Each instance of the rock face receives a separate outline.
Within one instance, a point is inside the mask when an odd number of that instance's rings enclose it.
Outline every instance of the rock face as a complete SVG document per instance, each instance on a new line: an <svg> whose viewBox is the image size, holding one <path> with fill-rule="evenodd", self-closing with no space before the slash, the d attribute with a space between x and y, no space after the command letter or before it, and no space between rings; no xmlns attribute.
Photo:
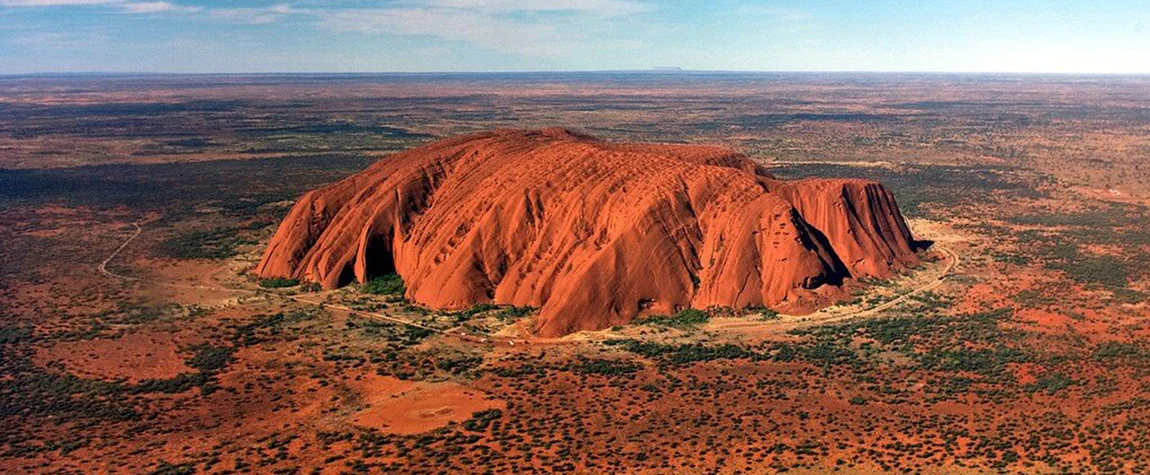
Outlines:
<svg viewBox="0 0 1150 475"><path fill-rule="evenodd" d="M740 154L717 147L607 143L559 128L535 131L503 130L448 139L387 157L362 172L327 187L305 193L282 222L257 268L261 277L292 277L330 288L396 271L407 284L406 298L432 308L459 309L486 302L540 308L534 330L545 337L624 324L640 314L671 313L684 308L765 306L792 312L810 311L843 295L841 285L846 278L889 276L894 271L918 263L911 235L891 193L878 183L847 179L777 180Z"/></svg>

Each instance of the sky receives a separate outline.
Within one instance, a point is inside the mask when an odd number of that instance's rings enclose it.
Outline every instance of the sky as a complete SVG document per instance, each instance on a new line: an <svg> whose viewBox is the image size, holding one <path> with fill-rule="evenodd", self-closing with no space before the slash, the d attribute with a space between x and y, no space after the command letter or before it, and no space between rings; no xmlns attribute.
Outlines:
<svg viewBox="0 0 1150 475"><path fill-rule="evenodd" d="M1150 73L1150 0L819 0L797 1L673 0L276 0L0 0L0 75L45 72L161 72L184 73L321 72L557 71L644 70L656 67L679 67L690 70L1095 73Z"/></svg>

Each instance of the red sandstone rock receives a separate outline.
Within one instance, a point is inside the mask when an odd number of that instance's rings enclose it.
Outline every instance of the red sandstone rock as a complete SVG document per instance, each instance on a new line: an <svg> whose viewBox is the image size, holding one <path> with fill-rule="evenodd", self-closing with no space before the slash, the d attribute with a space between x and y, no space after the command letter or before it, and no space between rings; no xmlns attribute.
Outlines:
<svg viewBox="0 0 1150 475"><path fill-rule="evenodd" d="M788 311L808 311L840 296L843 278L882 277L918 262L911 235L890 192L875 182L835 179L777 180L740 154L717 147L607 143L558 128L537 131L495 131L444 140L391 156L340 182L304 194L281 224L256 270L261 277L294 277L330 288L396 271L406 282L408 299L432 308L459 309L484 302L541 308L534 329L545 337L624 324L642 313L669 313L685 308L768 306Z"/></svg>

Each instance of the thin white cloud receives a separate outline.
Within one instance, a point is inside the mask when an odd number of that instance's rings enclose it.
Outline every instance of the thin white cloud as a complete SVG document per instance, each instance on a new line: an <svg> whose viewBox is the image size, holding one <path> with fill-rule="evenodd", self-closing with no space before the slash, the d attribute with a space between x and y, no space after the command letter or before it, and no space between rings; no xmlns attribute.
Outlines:
<svg viewBox="0 0 1150 475"><path fill-rule="evenodd" d="M511 0L424 0L410 3L414 6L420 6L436 8L449 8L473 10L484 12L575 12L605 17L629 15L653 10L652 6L638 2L626 0L537 0L533 1Z"/></svg>
<svg viewBox="0 0 1150 475"><path fill-rule="evenodd" d="M123 3L124 0L0 0L0 6L17 7L38 7L61 6L100 5Z"/></svg>
<svg viewBox="0 0 1150 475"><path fill-rule="evenodd" d="M305 13L305 10L297 10L286 4L280 4L264 8L220 8L208 10L208 14L210 18L224 21L252 24L264 24L273 23L279 20L286 15L296 13Z"/></svg>
<svg viewBox="0 0 1150 475"><path fill-rule="evenodd" d="M11 7L50 7L73 6L103 6L117 8L124 12L134 14L144 14L170 12L189 12L200 11L199 7L184 6L165 1L128 2L127 0L0 0L0 6Z"/></svg>
<svg viewBox="0 0 1150 475"><path fill-rule="evenodd" d="M537 55L547 55L557 48L555 44L571 38L572 33L557 26L556 22L530 22L516 19L479 15L469 11L450 9L397 8L393 9L361 10L337 10L320 12L318 26L334 31L386 35L427 36L444 40L465 42L489 49Z"/></svg>
<svg viewBox="0 0 1150 475"><path fill-rule="evenodd" d="M623 0L541 0L534 2L521 2L510 0L413 0L392 8L328 10L317 10L309 12L318 17L318 26L333 31L383 35L424 36L469 44L496 51L541 56L570 54L573 50L600 47L634 48L634 41L614 41L609 33L618 17L652 10L647 4ZM549 13L544 19L535 14Z"/></svg>
<svg viewBox="0 0 1150 475"><path fill-rule="evenodd" d="M158 1L154 2L137 2L124 4L120 6L124 12L134 14L149 14L169 12L192 12L199 11L200 7L195 7L183 6L164 1Z"/></svg>
<svg viewBox="0 0 1150 475"><path fill-rule="evenodd" d="M400 0L381 8L343 8L329 7L297 8L285 3L262 7L205 8L186 6L164 0L142 1L120 0L0 0L0 6L104 5L129 14L149 14L198 13L194 18L213 21L248 24L272 24L291 16L309 19L316 27L331 31L378 35L409 36L424 36L446 41L464 43L494 51L537 56L558 56L570 54L574 50L593 50L597 48L632 49L639 46L636 42L621 39L619 26L625 17L654 10L652 4L634 0Z"/></svg>
<svg viewBox="0 0 1150 475"><path fill-rule="evenodd" d="M794 34L808 33L818 29L820 24L819 17L808 11L794 8L759 5L743 5L730 11L730 16L737 21L752 21L769 26L771 30L781 33Z"/></svg>
<svg viewBox="0 0 1150 475"><path fill-rule="evenodd" d="M12 39L12 43L20 46L32 48L53 48L57 49L72 48L80 48L89 47L93 45L107 42L108 38L105 34L56 33L38 33L22 36Z"/></svg>

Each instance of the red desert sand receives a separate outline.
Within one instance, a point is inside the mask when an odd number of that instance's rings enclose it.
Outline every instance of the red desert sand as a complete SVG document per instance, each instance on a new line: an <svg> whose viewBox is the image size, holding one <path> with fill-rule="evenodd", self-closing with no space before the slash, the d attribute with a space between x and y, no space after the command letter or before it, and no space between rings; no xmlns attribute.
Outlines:
<svg viewBox="0 0 1150 475"><path fill-rule="evenodd" d="M890 192L879 183L852 179L778 180L740 153L709 146L610 143L562 129L533 130L500 130L442 140L389 157L338 183L304 194L280 225L256 270L261 277L287 277L316 282L328 289L393 271L407 284L406 298L434 309L459 309L486 302L540 308L534 330L543 337L622 325L639 315L675 312L684 308L764 306L791 312L807 312L843 296L843 279L888 276L899 269L916 265L915 242Z"/></svg>

